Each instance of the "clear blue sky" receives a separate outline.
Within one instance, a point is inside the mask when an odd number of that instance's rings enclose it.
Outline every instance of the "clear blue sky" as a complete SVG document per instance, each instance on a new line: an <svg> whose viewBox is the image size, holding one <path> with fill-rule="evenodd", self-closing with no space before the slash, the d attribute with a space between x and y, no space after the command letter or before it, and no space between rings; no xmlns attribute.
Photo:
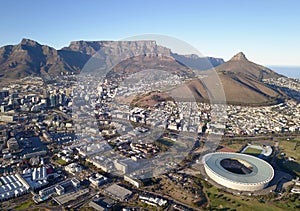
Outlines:
<svg viewBox="0 0 300 211"><path fill-rule="evenodd" d="M68 45L71 40L117 40L136 35L148 33L160 34L172 36L185 41L197 48L203 55L221 57L227 60L238 51L243 51L247 57L257 63L268 65L300 65L300 0L221 0L189 1L161 0L157 1L127 0L116 1L112 0L77 0L0 0L0 24L1 28L0 37L0 46L19 43L23 37L29 38L56 48L60 48Z"/></svg>

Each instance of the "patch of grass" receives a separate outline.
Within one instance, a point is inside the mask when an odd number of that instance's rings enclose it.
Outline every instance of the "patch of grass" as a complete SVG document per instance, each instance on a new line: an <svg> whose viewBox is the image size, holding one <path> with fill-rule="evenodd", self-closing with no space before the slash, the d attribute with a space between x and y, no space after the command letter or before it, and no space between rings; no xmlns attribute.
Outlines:
<svg viewBox="0 0 300 211"><path fill-rule="evenodd" d="M264 202L252 197L238 196L232 195L232 194L220 191L219 189L213 186L207 189L207 196L209 196L210 206L211 210L233 210L250 211L254 210L259 211L280 211L285 210L280 206L276 206L278 205L273 202L269 201Z"/></svg>
<svg viewBox="0 0 300 211"><path fill-rule="evenodd" d="M28 209L29 207L30 206L34 203L31 199L29 200L28 200L19 205L18 205L13 209L16 210L30 210Z"/></svg>
<svg viewBox="0 0 300 211"><path fill-rule="evenodd" d="M233 140L229 139L231 140L226 140L222 141L222 144L226 147L230 148L236 151L237 152L239 152L245 145L246 144L248 143L248 140L244 139L238 140L240 139L234 140Z"/></svg>
<svg viewBox="0 0 300 211"><path fill-rule="evenodd" d="M57 163L63 166L67 164L67 162L62 159L59 159L55 161Z"/></svg>
<svg viewBox="0 0 300 211"><path fill-rule="evenodd" d="M279 148L289 157L294 157L298 162L300 159L300 152L299 154L300 146L300 141L297 137L297 139L291 140L290 141L284 140L279 142Z"/></svg>
<svg viewBox="0 0 300 211"><path fill-rule="evenodd" d="M247 154L257 156L261 154L262 152L262 150L261 149L251 148L253 147L248 147L244 152L244 154Z"/></svg>
<svg viewBox="0 0 300 211"><path fill-rule="evenodd" d="M276 202L276 205L284 210L299 210L300 208L300 196L299 198L297 194L296 194L294 194L289 196L289 200L280 200Z"/></svg>
<svg viewBox="0 0 300 211"><path fill-rule="evenodd" d="M169 139L165 138L161 138L154 142L161 150L163 152L168 151L170 147L171 148L174 144L175 142Z"/></svg>
<svg viewBox="0 0 300 211"><path fill-rule="evenodd" d="M240 150L243 146L243 144L235 143L233 144L226 146L228 147L236 150Z"/></svg>
<svg viewBox="0 0 300 211"><path fill-rule="evenodd" d="M158 139L157 142L162 144L166 146L170 146L169 147L173 145L175 142L170 139L166 138L160 138L162 139Z"/></svg>
<svg viewBox="0 0 300 211"><path fill-rule="evenodd" d="M287 169L288 170L295 173L299 176L300 176L300 152L299 154L300 146L300 139L298 138L296 138L292 140L281 139L279 143L279 147L282 153L283 152L284 152L286 156L284 157L291 157L295 158L295 161L288 161L284 162L283 160L280 160L280 166Z"/></svg>
<svg viewBox="0 0 300 211"><path fill-rule="evenodd" d="M161 177L160 183L152 186L151 185L151 190L156 192L165 194L169 195L176 200L188 205L193 206L200 207L205 205L207 201L205 196L202 190L201 184L197 184L196 180L198 181L196 177L195 180L191 178L186 183L189 185L184 186L182 181L181 183L181 178L177 180L175 176L173 179L163 176L165 177ZM197 196L197 198L195 198L195 193Z"/></svg>

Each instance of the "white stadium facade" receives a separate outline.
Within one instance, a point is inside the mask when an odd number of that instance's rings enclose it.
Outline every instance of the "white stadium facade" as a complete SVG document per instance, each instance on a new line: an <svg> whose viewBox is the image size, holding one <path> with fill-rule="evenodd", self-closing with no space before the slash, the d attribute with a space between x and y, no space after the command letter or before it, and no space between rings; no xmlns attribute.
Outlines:
<svg viewBox="0 0 300 211"><path fill-rule="evenodd" d="M251 192L261 190L268 186L269 182L273 179L274 175L274 171L271 165L265 161L259 158L250 155L238 153L224 152L217 152L213 153L209 153L203 157L204 168L207 175L213 180L217 183L223 186L234 190L245 191L249 191Z"/></svg>

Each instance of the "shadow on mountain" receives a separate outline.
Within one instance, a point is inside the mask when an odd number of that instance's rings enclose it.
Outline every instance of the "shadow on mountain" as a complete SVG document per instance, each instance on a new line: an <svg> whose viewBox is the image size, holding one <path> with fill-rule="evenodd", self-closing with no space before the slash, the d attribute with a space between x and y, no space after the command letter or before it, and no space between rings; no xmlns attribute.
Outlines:
<svg viewBox="0 0 300 211"><path fill-rule="evenodd" d="M224 63L224 60L220 58L206 57L200 57L194 54L188 55L182 55L174 53L171 53L171 56L176 59L176 61L182 64L183 65L195 70L207 70L215 67L220 65Z"/></svg>
<svg viewBox="0 0 300 211"><path fill-rule="evenodd" d="M63 50L59 50L58 53L71 67L77 67L78 70L81 70L87 62L91 57L91 56L77 51Z"/></svg>
<svg viewBox="0 0 300 211"><path fill-rule="evenodd" d="M271 84L268 84L270 87L276 90L280 90L280 91L285 93L287 97L295 100L298 102L300 102L300 91L294 90L287 87L283 87Z"/></svg>

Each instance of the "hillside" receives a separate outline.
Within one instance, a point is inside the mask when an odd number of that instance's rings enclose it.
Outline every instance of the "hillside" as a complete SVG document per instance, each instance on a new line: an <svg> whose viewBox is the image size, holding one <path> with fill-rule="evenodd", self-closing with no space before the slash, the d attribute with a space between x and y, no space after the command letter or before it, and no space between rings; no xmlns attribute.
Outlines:
<svg viewBox="0 0 300 211"><path fill-rule="evenodd" d="M211 71L216 71L219 77L223 87L226 97L227 103L232 104L237 104L244 105L242 104L253 105L260 105L273 104L279 102L285 98L284 93L274 89L262 82L262 79L271 78L277 78L282 76L267 68L249 61L243 53L239 53L234 56L228 61L212 69L202 73L202 75L208 74L210 70ZM189 88L192 90L197 100L204 101L208 101L208 96L206 92L202 81L198 79L196 79L188 83ZM206 80L205 78L202 80Z"/></svg>
<svg viewBox="0 0 300 211"><path fill-rule="evenodd" d="M252 62L248 60L244 54L244 53L240 52L234 56L228 61L216 67L215 70L219 72L222 72L229 75L230 74L246 76L255 80L257 80L261 81L262 79L283 77L281 75L265 67Z"/></svg>
<svg viewBox="0 0 300 211"><path fill-rule="evenodd" d="M57 75L63 72L73 72L78 73L82 67L81 63L86 62L88 58L83 55L79 53L69 53L65 51L58 51L55 49L45 45L42 45L32 40L27 39L23 39L20 44L15 45L11 45L5 46L0 48L0 80L15 79L22 78L28 76L42 76L50 74L51 75Z"/></svg>

